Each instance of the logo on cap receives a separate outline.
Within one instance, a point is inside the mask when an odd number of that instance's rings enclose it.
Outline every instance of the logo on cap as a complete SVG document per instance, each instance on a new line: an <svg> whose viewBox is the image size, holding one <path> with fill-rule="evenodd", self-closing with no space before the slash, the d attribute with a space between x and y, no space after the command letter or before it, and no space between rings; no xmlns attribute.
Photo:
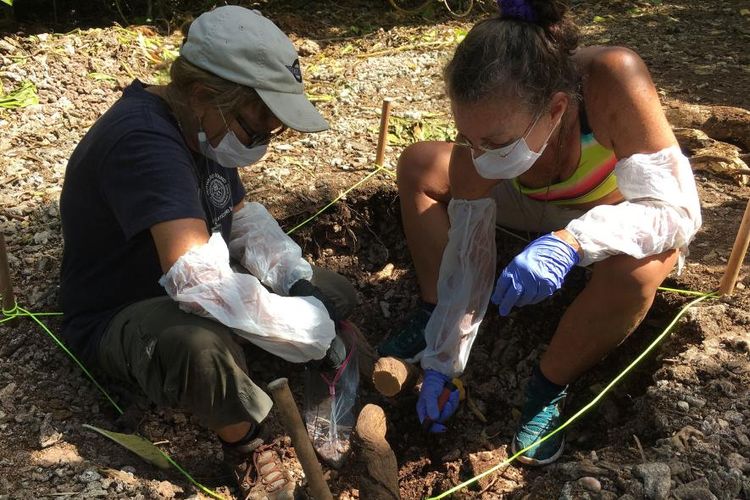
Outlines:
<svg viewBox="0 0 750 500"><path fill-rule="evenodd" d="M297 59L291 64L293 65L285 65L287 69L291 72L297 82L302 83L302 78L300 66L299 59Z"/></svg>

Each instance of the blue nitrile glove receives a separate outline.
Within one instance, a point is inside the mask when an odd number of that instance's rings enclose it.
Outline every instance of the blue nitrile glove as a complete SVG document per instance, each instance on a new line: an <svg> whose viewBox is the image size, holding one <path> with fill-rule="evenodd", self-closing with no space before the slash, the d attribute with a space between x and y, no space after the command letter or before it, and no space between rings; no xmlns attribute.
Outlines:
<svg viewBox="0 0 750 500"><path fill-rule="evenodd" d="M568 273L579 261L579 256L575 249L566 242L552 234L548 234L534 240L506 266L497 281L496 288L491 298L492 302L499 306L500 315L508 315L514 306L518 307L537 303L550 296L561 287L565 277Z"/></svg>
<svg viewBox="0 0 750 500"><path fill-rule="evenodd" d="M448 429L444 424L455 412L459 405L459 393L458 389L453 390L442 408L439 408L438 401L446 385L451 384L452 380L450 377L432 369L426 369L425 372L421 390L417 404L417 411L420 422L424 424L427 417L434 423L429 427L429 432L434 433L440 433L444 432Z"/></svg>

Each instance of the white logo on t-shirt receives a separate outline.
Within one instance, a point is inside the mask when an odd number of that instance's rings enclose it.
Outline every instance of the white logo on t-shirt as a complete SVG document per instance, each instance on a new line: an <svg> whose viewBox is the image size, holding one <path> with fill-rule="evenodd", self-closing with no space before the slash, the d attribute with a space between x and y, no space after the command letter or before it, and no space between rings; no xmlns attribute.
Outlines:
<svg viewBox="0 0 750 500"><path fill-rule="evenodd" d="M228 203L230 196L230 189L228 181L222 176L216 173L211 173L205 181L205 190L208 198L212 205L217 208L224 208Z"/></svg>

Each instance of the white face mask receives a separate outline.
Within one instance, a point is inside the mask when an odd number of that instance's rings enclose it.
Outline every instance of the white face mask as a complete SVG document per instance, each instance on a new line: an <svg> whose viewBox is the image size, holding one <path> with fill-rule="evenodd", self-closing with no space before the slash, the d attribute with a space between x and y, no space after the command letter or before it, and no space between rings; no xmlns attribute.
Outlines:
<svg viewBox="0 0 750 500"><path fill-rule="evenodd" d="M253 147L247 147L237 138L233 131L228 130L218 145L214 148L207 139L205 132L201 130L198 134L198 139L203 154L207 157L215 161L225 168L236 168L250 165L260 160L267 152L268 145L264 144Z"/></svg>
<svg viewBox="0 0 750 500"><path fill-rule="evenodd" d="M561 117L552 128L539 152L531 151L525 139L539 120L537 116L525 136L504 147L484 151L478 156L474 156L474 148L471 149L472 158L475 167L480 176L487 179L513 179L528 171L544 151L551 136L561 119Z"/></svg>

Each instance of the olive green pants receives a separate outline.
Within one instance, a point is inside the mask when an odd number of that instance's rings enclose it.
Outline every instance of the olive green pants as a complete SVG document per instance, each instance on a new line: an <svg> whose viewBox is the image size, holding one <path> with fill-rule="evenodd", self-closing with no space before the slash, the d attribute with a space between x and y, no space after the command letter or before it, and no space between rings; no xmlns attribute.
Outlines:
<svg viewBox="0 0 750 500"><path fill-rule="evenodd" d="M99 368L108 375L118 380L139 386L149 399L159 406L183 409L195 415L203 425L214 430L241 422L259 423L265 419L272 406L271 398L251 380L242 347L237 342L238 337L227 327L215 321L184 312L179 309L178 303L165 296L141 301L126 307L113 318L103 336L98 351ZM356 303L356 290L342 275L313 266L312 282L332 301L339 315L348 317Z"/></svg>

